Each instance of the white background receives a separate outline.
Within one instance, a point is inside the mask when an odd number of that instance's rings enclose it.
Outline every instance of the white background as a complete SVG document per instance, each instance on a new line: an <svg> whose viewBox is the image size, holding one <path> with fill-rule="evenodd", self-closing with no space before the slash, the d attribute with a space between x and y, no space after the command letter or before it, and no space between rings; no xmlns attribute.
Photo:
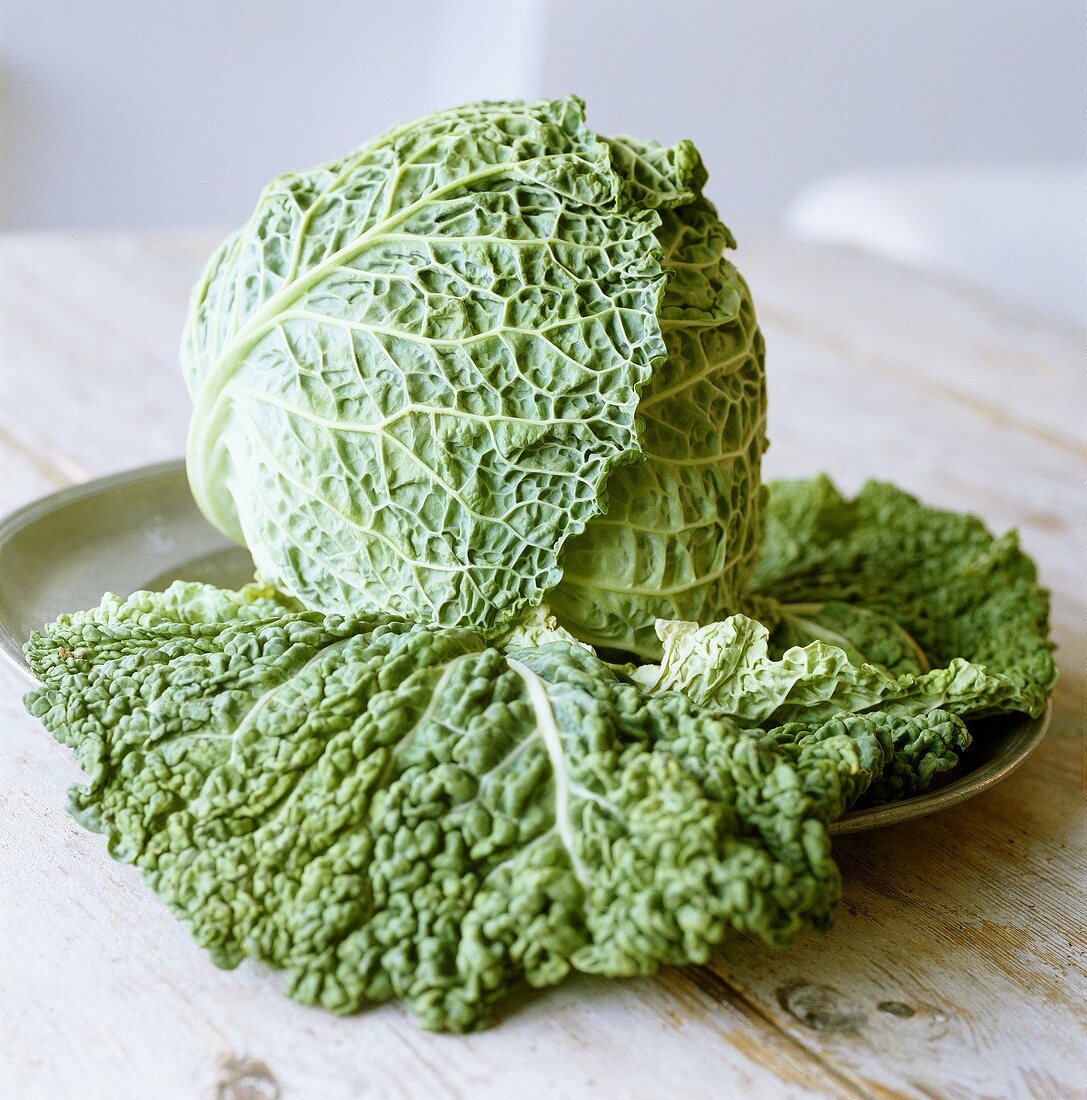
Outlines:
<svg viewBox="0 0 1087 1100"><path fill-rule="evenodd" d="M735 231L777 224L789 199L816 177L862 168L1063 163L1087 159L1087 2L1083 0L906 0L822 0L818 3L691 0L511 0L475 3L345 0L4 0L0 33L0 229L229 226L244 220L268 177L340 154L389 125L468 98L581 94L588 100L590 121L597 130L697 141L711 171L710 193Z"/></svg>

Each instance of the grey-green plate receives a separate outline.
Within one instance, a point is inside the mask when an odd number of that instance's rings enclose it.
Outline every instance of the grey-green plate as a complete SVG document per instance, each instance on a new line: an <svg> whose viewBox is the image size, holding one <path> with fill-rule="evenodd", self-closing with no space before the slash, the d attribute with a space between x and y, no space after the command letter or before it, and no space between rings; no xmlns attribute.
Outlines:
<svg viewBox="0 0 1087 1100"><path fill-rule="evenodd" d="M248 552L227 540L204 520L190 494L182 461L177 460L109 476L50 495L19 510L0 522L0 654L31 679L21 648L31 632L62 613L96 606L106 591L126 595L138 589L162 589L175 579L197 580L235 589L251 580L253 568ZM900 823L955 805L994 786L1019 766L1040 743L1049 725L1049 709L1039 719L1007 718L977 724L974 745L938 788L901 802L849 812L831 827L834 834L848 833Z"/></svg>

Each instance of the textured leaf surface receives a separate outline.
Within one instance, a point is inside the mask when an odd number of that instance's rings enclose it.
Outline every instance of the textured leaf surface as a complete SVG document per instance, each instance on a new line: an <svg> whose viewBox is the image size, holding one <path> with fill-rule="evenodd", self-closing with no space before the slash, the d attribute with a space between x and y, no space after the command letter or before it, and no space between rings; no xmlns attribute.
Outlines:
<svg viewBox="0 0 1087 1100"><path fill-rule="evenodd" d="M188 460L194 495L213 523L249 546L262 576L312 608L501 632L558 586L549 602L561 621L588 642L650 655L658 653L653 617L705 618L733 605L753 566L765 413L762 343L746 287L724 255L734 240L699 193L707 175L693 146L600 138L586 127L579 100L532 104L486 103L443 112L392 131L340 161L271 182L249 223L221 246L195 290L182 352L194 406Z"/></svg>
<svg viewBox="0 0 1087 1100"><path fill-rule="evenodd" d="M1048 594L1037 585L1035 566L1019 548L1015 532L995 538L977 517L925 507L908 494L886 483L868 482L854 500L844 499L826 477L771 483L759 564L753 580L754 592L787 605L846 603L891 619L915 642L934 671L927 676L950 676L948 705L961 715L977 716L1018 711L1040 715L1057 675L1048 634ZM791 643L804 635L795 618L787 624L785 640ZM973 687L963 677L975 676Z"/></svg>
<svg viewBox="0 0 1087 1100"><path fill-rule="evenodd" d="M699 706L733 717L744 726L760 725L769 729L797 723L818 724L838 715L869 714L877 719L879 735L886 739L887 781L869 792L869 801L925 790L937 773L951 769L971 740L960 716L986 711L994 697L1001 699L1005 684L986 675L981 668L956 658L948 667L918 675L907 673L897 676L872 663L855 664L842 648L819 641L789 649L777 660L771 655L769 630L757 621L739 615L704 627L688 622L660 622L658 627L664 653L661 666L644 666L635 673L635 679L652 692L679 692Z"/></svg>
<svg viewBox="0 0 1087 1100"><path fill-rule="evenodd" d="M562 583L546 598L560 620L595 646L632 652L649 659L659 658L660 646L652 625L655 618L710 621L737 609L755 563L761 504L760 462L766 446L764 348L748 288L725 254L735 244L709 204L701 200L664 211L658 232L669 277L661 313L661 327L668 349L668 360L650 379L638 409L647 461L614 471L608 483L609 508L567 545ZM663 174L673 151L623 138L631 169L651 182Z"/></svg>
<svg viewBox="0 0 1087 1100"><path fill-rule="evenodd" d="M592 647L581 641L559 623L546 604L542 604L533 608L519 619L509 631L496 640L503 648L522 647L534 647L556 642L565 642L591 651Z"/></svg>
<svg viewBox="0 0 1087 1100"><path fill-rule="evenodd" d="M820 719L842 713L859 713L877 709L889 715L913 715L943 708L964 716L994 713L1006 708L1007 684L999 677L989 676L983 668L956 657L949 665L921 674L906 673L898 676L873 663L854 663L843 648L820 641L790 648L777 659L771 655L769 630L757 621L738 615L704 627L688 622L662 622L658 625L665 655L661 664L640 670L643 677L653 669L655 691L679 690L700 705L717 707L743 721L771 727L799 719Z"/></svg>
<svg viewBox="0 0 1087 1100"><path fill-rule="evenodd" d="M552 984L572 969L612 975L646 974L662 964L699 961L733 928L783 944L802 927L826 925L839 893L826 827L887 765L886 731L862 716L754 734L672 692L649 699L583 649L563 643L501 651L471 632L294 612L258 588L235 594L179 583L164 595L144 593L57 621L30 642L27 653L42 683L27 703L59 740L72 747L91 781L72 795L78 820L105 834L113 856L131 862L222 966L249 955L286 970L290 995L342 1013L395 996L404 999L428 1027L466 1029L486 1023L492 1006L513 983Z"/></svg>
<svg viewBox="0 0 1087 1100"><path fill-rule="evenodd" d="M893 674L919 674L929 670L931 664L917 643L902 626L888 616L859 606L829 601L820 603L771 604L767 618L775 623L771 641L773 650L779 653L789 648L816 640L842 648L855 664L867 663L881 666Z"/></svg>
<svg viewBox="0 0 1087 1100"><path fill-rule="evenodd" d="M675 158L665 194L627 186L613 166L609 146L585 127L582 105L573 98L537 104L479 104L440 113L394 130L337 162L272 181L248 224L223 244L196 287L182 351L194 408L188 458L192 489L203 510L224 532L247 543L262 575L312 608L360 614L379 613L446 625L501 627L558 581L561 546L605 507L607 474L641 456L635 422L638 393L666 352L658 315L664 280L653 206L691 192L688 177L705 176L692 149Z"/></svg>

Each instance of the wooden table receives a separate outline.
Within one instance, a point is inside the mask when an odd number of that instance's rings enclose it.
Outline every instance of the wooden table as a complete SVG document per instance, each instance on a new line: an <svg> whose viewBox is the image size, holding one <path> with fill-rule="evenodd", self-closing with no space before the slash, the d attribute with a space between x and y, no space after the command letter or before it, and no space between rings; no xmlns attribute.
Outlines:
<svg viewBox="0 0 1087 1100"><path fill-rule="evenodd" d="M771 405L770 476L828 470L850 491L868 474L894 480L935 504L978 511L998 530L1016 524L1054 594L1053 620L1062 670L1051 735L1024 769L989 794L916 824L844 838L835 845L846 883L835 930L780 954L756 942L732 943L706 968L669 970L655 980L609 981L581 977L519 1002L496 1030L466 1037L427 1034L395 1003L344 1019L286 1001L277 975L249 962L233 973L218 971L128 868L110 862L101 839L77 827L64 812L65 790L79 775L68 754L20 709L21 680L9 669L0 670L2 721L0 952L0 1093L15 1098L267 1098L620 1096L988 1096L1087 1097L1087 884L1084 727L1087 620L1087 339L943 280L855 253L769 238L745 242L738 262L752 284L767 338ZM189 410L175 353L189 287L218 235L9 236L0 247L1 511L74 481L182 453Z"/></svg>

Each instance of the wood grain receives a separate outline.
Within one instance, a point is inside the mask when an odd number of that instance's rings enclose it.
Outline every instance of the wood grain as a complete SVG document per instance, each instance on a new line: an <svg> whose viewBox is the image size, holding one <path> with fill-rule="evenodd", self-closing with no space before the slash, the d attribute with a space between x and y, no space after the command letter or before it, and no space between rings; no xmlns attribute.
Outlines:
<svg viewBox="0 0 1087 1100"><path fill-rule="evenodd" d="M828 470L849 491L870 475L893 480L934 504L977 511L996 529L1017 526L1054 594L1054 626L1062 669L1052 733L1028 765L986 796L908 826L838 840L846 896L835 929L781 954L749 940L722 948L710 966L673 969L650 981L612 982L579 977L547 993L518 995L496 1030L468 1037L427 1035L395 1004L341 1020L285 1000L277 976L251 963L220 973L127 868L109 861L99 838L78 828L64 812L64 790L79 777L69 757L21 710L21 678L0 669L0 1082L12 1097L317 1098L448 1096L763 1096L1087 1097L1087 828L1084 720L1087 713L1087 438L1083 416L1086 337L1006 308L960 286L856 253L766 237L739 253L767 334L771 406L771 476ZM218 234L23 236L0 241L0 512L72 481L182 453L189 411L175 356L189 286Z"/></svg>

